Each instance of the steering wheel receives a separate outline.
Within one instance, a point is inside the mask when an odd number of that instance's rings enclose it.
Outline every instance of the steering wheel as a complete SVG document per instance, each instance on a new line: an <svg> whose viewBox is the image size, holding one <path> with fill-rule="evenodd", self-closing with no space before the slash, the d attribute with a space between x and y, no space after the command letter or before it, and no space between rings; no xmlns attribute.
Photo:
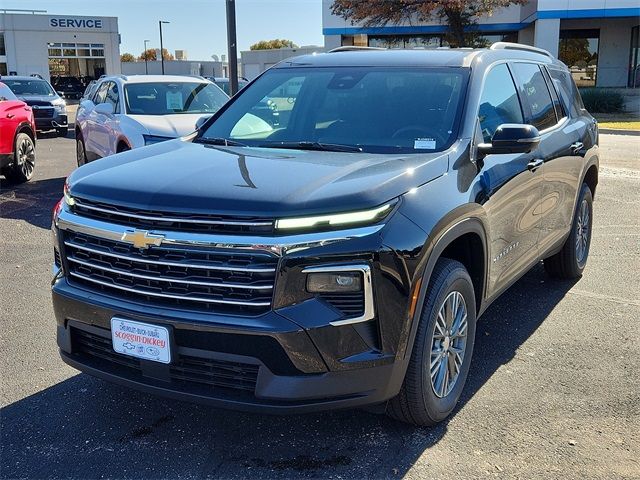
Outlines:
<svg viewBox="0 0 640 480"><path fill-rule="evenodd" d="M438 130L431 130L422 125L410 125L401 128L394 132L391 138L396 139L400 138L405 139L432 138L436 140L438 145L444 145L447 140ZM408 135L410 133L413 135Z"/></svg>

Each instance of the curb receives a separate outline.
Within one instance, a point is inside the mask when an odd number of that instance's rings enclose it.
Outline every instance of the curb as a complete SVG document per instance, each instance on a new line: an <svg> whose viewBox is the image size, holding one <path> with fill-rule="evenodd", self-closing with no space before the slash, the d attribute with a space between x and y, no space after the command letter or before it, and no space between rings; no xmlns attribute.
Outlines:
<svg viewBox="0 0 640 480"><path fill-rule="evenodd" d="M598 130L600 134L612 134L617 135L636 136L640 136L640 130L626 130L622 129L604 128L599 128Z"/></svg>

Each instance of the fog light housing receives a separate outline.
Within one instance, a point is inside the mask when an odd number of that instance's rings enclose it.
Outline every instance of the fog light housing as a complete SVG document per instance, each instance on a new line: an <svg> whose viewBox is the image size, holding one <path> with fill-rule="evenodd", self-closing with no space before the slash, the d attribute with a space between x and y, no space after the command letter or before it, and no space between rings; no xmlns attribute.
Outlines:
<svg viewBox="0 0 640 480"><path fill-rule="evenodd" d="M337 293L358 292L362 290L362 274L358 272L320 272L316 273L308 273L306 288L309 293Z"/></svg>

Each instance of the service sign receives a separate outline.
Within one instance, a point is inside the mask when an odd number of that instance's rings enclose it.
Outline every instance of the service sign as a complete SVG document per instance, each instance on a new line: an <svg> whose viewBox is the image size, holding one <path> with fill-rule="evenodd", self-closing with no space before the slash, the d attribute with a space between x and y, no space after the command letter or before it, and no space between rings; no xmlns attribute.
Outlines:
<svg viewBox="0 0 640 480"><path fill-rule="evenodd" d="M169 332L167 328L149 324L113 317L111 321L112 344L114 351L126 355L167 364L171 362L169 339Z"/></svg>
<svg viewBox="0 0 640 480"><path fill-rule="evenodd" d="M49 21L50 26L56 28L83 29L103 29L103 19L81 18L51 18Z"/></svg>

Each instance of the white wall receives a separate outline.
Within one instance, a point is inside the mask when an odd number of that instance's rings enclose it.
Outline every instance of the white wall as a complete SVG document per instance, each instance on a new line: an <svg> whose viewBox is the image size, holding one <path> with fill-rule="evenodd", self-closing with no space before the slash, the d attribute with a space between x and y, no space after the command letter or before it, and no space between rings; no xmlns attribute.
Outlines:
<svg viewBox="0 0 640 480"><path fill-rule="evenodd" d="M317 46L304 46L297 48L287 48L277 49L259 50L241 51L241 59L243 75L251 80L257 76L268 68L281 61L296 56L310 54L316 52L323 52L325 48Z"/></svg>
<svg viewBox="0 0 640 480"><path fill-rule="evenodd" d="M223 76L223 66L222 62L206 61L175 61L165 61L165 74L178 75L195 75L221 77ZM139 61L137 62L122 62L121 67L121 72L126 75L134 75L145 74L145 61ZM149 74L161 74L161 61L149 61L147 64Z"/></svg>
<svg viewBox="0 0 640 480"><path fill-rule="evenodd" d="M120 57L117 17L93 17L20 14L0 14L0 31L4 31L6 51L7 70L16 72L20 75L27 75L37 73L48 79L49 75L48 58L48 43L93 43L104 44L105 52L105 69L107 74L115 74L120 73ZM61 19L85 24L68 27L53 26ZM99 27L95 26L99 22Z"/></svg>

